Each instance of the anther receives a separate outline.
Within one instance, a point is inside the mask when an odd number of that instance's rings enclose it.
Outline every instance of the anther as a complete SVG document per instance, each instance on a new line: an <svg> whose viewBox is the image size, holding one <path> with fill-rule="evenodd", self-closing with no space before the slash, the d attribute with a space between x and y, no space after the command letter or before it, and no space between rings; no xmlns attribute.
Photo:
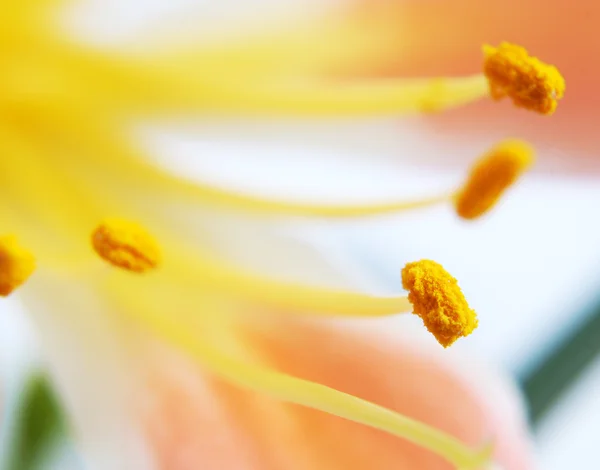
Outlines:
<svg viewBox="0 0 600 470"><path fill-rule="evenodd" d="M92 234L92 246L99 256L113 265L134 272L145 272L157 267L160 260L160 249L154 238L140 225L134 222L118 219L106 219L96 227Z"/></svg>
<svg viewBox="0 0 600 470"><path fill-rule="evenodd" d="M443 347L447 347L453 344L457 339L468 335L477 327L478 323L475 311L470 308L456 280L437 262L429 260L422 260L406 264L402 271L402 279L403 287L409 291L408 299L413 305L413 313L421 317L426 327Z"/></svg>
<svg viewBox="0 0 600 470"><path fill-rule="evenodd" d="M542 114L549 115L555 111L559 100L563 97L565 89L565 80L555 66L546 64L538 59L529 55L526 49L520 46L504 42L498 47L483 45L483 51L485 56L483 70L488 80L492 98L498 100L506 96L510 97L516 106L535 111Z"/></svg>
<svg viewBox="0 0 600 470"><path fill-rule="evenodd" d="M35 258L29 251L20 246L15 236L9 235L0 237L0 296L7 296L28 279L35 269Z"/></svg>
<svg viewBox="0 0 600 470"><path fill-rule="evenodd" d="M498 144L481 157L472 168L467 180L455 196L454 202L457 214L464 219L476 219L492 208L502 195L534 162L534 150L527 142L510 138Z"/></svg>

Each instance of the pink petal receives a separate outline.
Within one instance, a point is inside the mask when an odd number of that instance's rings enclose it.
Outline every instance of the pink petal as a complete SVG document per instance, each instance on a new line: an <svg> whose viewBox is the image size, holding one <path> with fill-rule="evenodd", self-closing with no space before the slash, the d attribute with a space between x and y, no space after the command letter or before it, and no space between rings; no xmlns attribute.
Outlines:
<svg viewBox="0 0 600 470"><path fill-rule="evenodd" d="M408 442L358 424L314 410L282 403L202 375L195 365L174 354L161 354L160 366L152 371L142 413L148 436L162 470L215 469L366 469L416 468L423 469L448 469L453 468L439 457ZM272 366L289 373L324 384L393 409L452 434L467 444L477 446L494 438L497 461L510 470L530 469L532 465L527 434L518 399L492 374L468 370L472 365L468 357L459 363L453 354L421 347L403 339L391 345L381 338L320 325L286 324L281 328L256 329L249 334L254 346Z"/></svg>

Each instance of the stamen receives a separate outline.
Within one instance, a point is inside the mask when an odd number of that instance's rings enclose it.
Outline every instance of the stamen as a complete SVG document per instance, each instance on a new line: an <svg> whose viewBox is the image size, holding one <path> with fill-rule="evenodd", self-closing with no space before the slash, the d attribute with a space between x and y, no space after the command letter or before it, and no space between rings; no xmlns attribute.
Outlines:
<svg viewBox="0 0 600 470"><path fill-rule="evenodd" d="M106 219L92 232L92 245L97 254L112 265L134 272L145 272L157 267L160 260L160 250L156 241L143 227L136 223L120 219Z"/></svg>
<svg viewBox="0 0 600 470"><path fill-rule="evenodd" d="M457 467L466 470L474 470L489 462L493 448L487 445L479 449L471 449L452 436L420 422L378 405L323 385L279 372L230 355L225 354L195 337L189 329L156 310L155 306L148 303L147 299L135 300L131 299L123 310L129 314L135 315L135 319L159 337L188 354L202 367L238 386L269 395L279 400L315 409L383 431L417 444L439 455Z"/></svg>
<svg viewBox="0 0 600 470"><path fill-rule="evenodd" d="M426 327L444 348L453 344L458 338L467 336L477 327L478 323L475 311L470 309L456 281L440 264L430 260L423 260L416 262L408 263L402 271L402 279L403 287L410 292L408 298L414 306L414 313L421 317Z"/></svg>
<svg viewBox="0 0 600 470"><path fill-rule="evenodd" d="M244 211L278 215L295 216L341 218L346 218L381 215L428 207L451 201L452 195L447 193L411 200L393 200L388 202L365 204L322 204L294 202L277 199L263 198L216 187L206 183L190 183L194 186L189 188L199 200L216 206L229 207Z"/></svg>
<svg viewBox="0 0 600 470"><path fill-rule="evenodd" d="M475 219L491 209L501 196L518 178L524 172L534 163L534 150L526 141L511 139L502 142L486 153L473 167L467 180L462 189L457 192L455 199L455 207L459 216L466 219Z"/></svg>
<svg viewBox="0 0 600 470"><path fill-rule="evenodd" d="M185 198L196 203L207 204L234 210L280 216L341 218L364 217L398 213L405 211L421 209L451 202L461 217L468 218L478 217L492 206L500 195L514 179L511 179L500 188L495 189L502 177L504 165L510 168L511 156L515 152L516 162L513 170L515 178L530 165L533 159L533 151L526 143L515 140L505 142L506 150L502 144L496 149L491 150L489 154L499 153L496 157L490 158L490 163L485 163L489 155L487 154L480 160L483 168L480 172L476 164L468 181L456 191L446 191L420 199L392 200L380 203L342 204L307 203L257 196L227 188L220 188L209 183L187 180L144 161L133 152L119 152L119 147L116 143L107 148L105 153L112 156L114 162L122 170L117 173L109 161L98 160L93 163L103 170L110 172L111 178L123 178L123 174L135 174L138 183L154 190L158 188L174 198ZM502 164L504 158L509 165ZM485 179L485 175L489 175L490 181ZM492 184L493 179L498 181Z"/></svg>
<svg viewBox="0 0 600 470"><path fill-rule="evenodd" d="M236 112L256 114L327 116L375 116L409 114L444 110L463 105L480 99L489 95L489 88L484 76L479 74L457 78L397 79L383 79L376 81L344 84L336 82L321 82L310 84L304 86L278 83L264 85L230 80L206 85L210 98L207 102L207 107L217 111Z"/></svg>
<svg viewBox="0 0 600 470"><path fill-rule="evenodd" d="M35 258L29 251L20 246L15 236L9 235L0 237L0 296L7 296L15 289L21 285L28 279L35 269Z"/></svg>
<svg viewBox="0 0 600 470"><path fill-rule="evenodd" d="M504 41L498 48L484 44L483 51L485 56L484 67L484 72L489 81L490 93L494 99L499 100L506 96L510 97L516 106L535 111L542 114L549 115L555 111L559 100L563 97L565 89L565 80L555 66L546 64L534 57L529 56L525 48Z"/></svg>
<svg viewBox="0 0 600 470"><path fill-rule="evenodd" d="M154 191L160 189L173 197L186 198L194 202L242 211L273 215L304 217L348 218L381 215L429 207L452 201L454 195L449 191L419 199L393 200L382 202L355 204L336 204L308 203L256 196L227 188L221 188L206 182L192 181L172 174L142 159L135 151L128 149L124 151L125 145L115 140L114 142L108 137L98 144L104 146L103 158L97 157L93 166L109 173L112 179L118 180L127 174L135 174L137 183L146 186Z"/></svg>
<svg viewBox="0 0 600 470"><path fill-rule="evenodd" d="M267 278L229 265L221 261L194 254L194 250L185 250L179 254L171 253L169 269L176 269L178 278L197 286L208 286L211 290L222 292L230 296L236 296L275 307L280 310L319 316L368 317L386 316L410 311L411 305L406 296L380 297L348 291L330 289Z"/></svg>

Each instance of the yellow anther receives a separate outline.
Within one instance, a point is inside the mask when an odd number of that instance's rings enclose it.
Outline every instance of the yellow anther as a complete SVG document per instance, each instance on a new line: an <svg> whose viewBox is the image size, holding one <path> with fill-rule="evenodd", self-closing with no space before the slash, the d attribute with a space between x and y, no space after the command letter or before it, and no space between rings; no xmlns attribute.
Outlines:
<svg viewBox="0 0 600 470"><path fill-rule="evenodd" d="M141 226L137 223L120 219L106 219L92 232L92 246L99 256L113 265L133 272L146 272L156 267L160 260L160 249L153 237Z"/></svg>
<svg viewBox="0 0 600 470"><path fill-rule="evenodd" d="M0 237L0 296L7 296L15 289L21 285L28 279L35 269L35 258L31 253L19 245L15 236L9 235Z"/></svg>
<svg viewBox="0 0 600 470"><path fill-rule="evenodd" d="M475 163L466 182L461 190L455 195L455 206L457 214L464 219L475 219L489 210L498 200L507 188L513 184L521 174L529 168L534 162L534 149L525 141L510 139L499 143Z"/></svg>
<svg viewBox="0 0 600 470"><path fill-rule="evenodd" d="M469 306L455 279L439 263L429 260L422 260L407 264L402 271L402 279L403 287L410 292L408 298L413 305L413 313L421 317L426 327L443 347L447 347L454 343L458 338L469 335L478 325L476 313Z"/></svg>
<svg viewBox="0 0 600 470"><path fill-rule="evenodd" d="M544 114L549 115L555 111L559 100L563 97L565 89L565 80L555 66L546 64L534 57L529 56L527 50L523 47L504 42L498 47L484 45L483 50L485 57L483 70L489 82L491 96L497 100L509 95L515 105Z"/></svg>

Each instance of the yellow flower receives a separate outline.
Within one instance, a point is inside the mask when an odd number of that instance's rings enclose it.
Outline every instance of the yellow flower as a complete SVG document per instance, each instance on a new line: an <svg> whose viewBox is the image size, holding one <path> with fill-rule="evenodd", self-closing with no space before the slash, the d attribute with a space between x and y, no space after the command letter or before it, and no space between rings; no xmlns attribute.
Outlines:
<svg viewBox="0 0 600 470"><path fill-rule="evenodd" d="M521 73L518 82L504 79L514 72L541 66L521 54L518 62L494 60L493 71L459 78L403 79L334 79L325 72L337 66L359 60L367 54L348 54L351 45L374 30L363 31L360 23L341 19L260 35L237 36L221 43L144 54L110 53L77 43L48 20L44 12L58 2L47 1L44 5L13 2L1 18L0 138L1 210L3 225L36 256L39 271L23 290L35 303L60 287L70 330L63 333L83 341L104 341L111 336L127 335L132 348L148 334L186 354L194 363L235 385L361 423L421 445L462 469L474 469L489 462L491 447L470 448L451 435L400 414L320 384L281 373L261 363L243 339L243 324L262 314L319 317L381 317L414 310L444 347L472 332L478 322L452 277L434 262L407 264L402 281L411 294L386 297L269 277L233 263L199 239L178 220L175 208L190 205L237 215L327 218L352 218L419 209L436 204L455 205L459 215L470 219L488 210L524 165L509 171L493 157L478 165L466 185L450 193L435 194L428 198L355 205L331 205L263 198L239 191L181 179L151 164L129 135L128 125L135 119L178 115L215 115L334 117L344 118L438 112L491 96L521 94L530 79L549 96L537 94L519 99L518 104L542 112L553 111L562 92L544 84L541 74ZM8 293L28 277L33 265L18 247L4 244L0 275ZM111 382L112 372L103 370L111 358L101 357L96 372ZM109 269L98 260L97 255L120 269ZM486 49L486 65L496 56ZM87 310L107 313L87 317ZM208 225L217 219L200 215ZM547 78L558 84L555 70ZM464 211L465 204L478 208Z"/></svg>

